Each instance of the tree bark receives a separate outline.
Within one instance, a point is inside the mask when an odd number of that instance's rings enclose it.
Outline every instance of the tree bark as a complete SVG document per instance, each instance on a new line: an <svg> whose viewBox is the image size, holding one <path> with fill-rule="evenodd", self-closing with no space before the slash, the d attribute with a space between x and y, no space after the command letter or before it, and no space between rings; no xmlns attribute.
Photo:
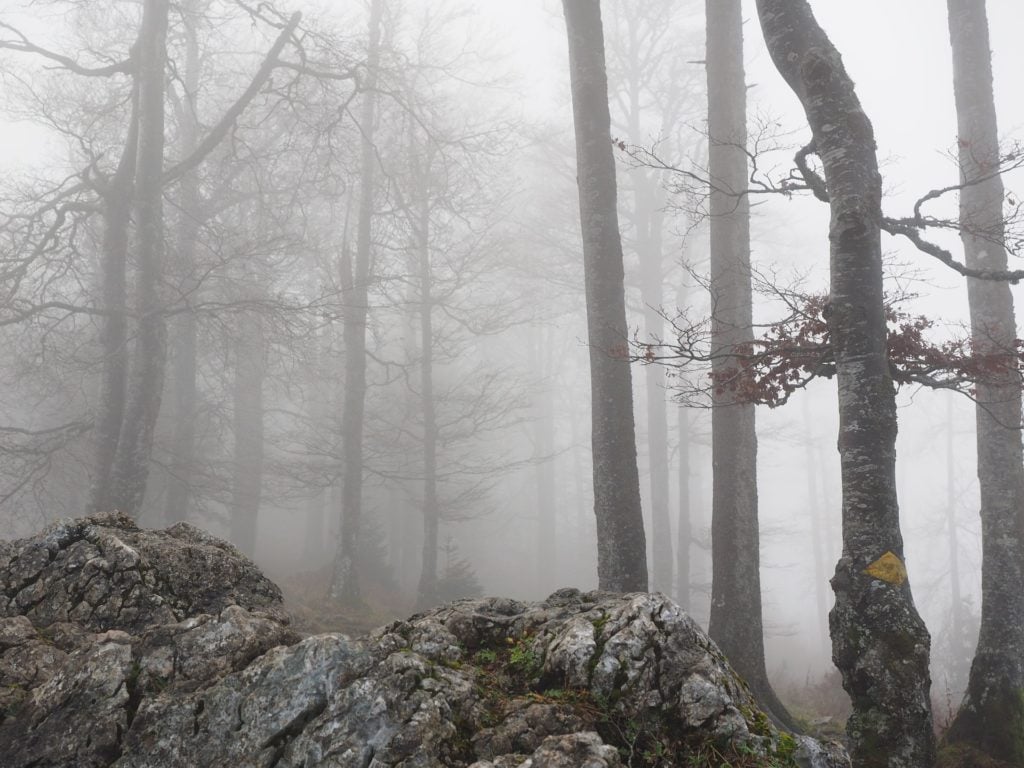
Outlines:
<svg viewBox="0 0 1024 768"><path fill-rule="evenodd" d="M977 383L977 446L983 546L981 627L965 699L947 735L948 742L969 744L1013 765L1024 765L1024 459L1020 435L1021 413L1020 382L1015 372L1016 325L1011 291L1007 284L968 278L972 341L975 351L995 355L1005 354L1006 372ZM983 0L948 0L948 17L952 49L961 183L968 184L960 191L960 225L967 266L977 269L1006 269L1007 258L1003 243L1003 185L1000 175L979 182L1000 165L986 5Z"/></svg>
<svg viewBox="0 0 1024 768"><path fill-rule="evenodd" d="M623 259L616 204L616 182L610 130L607 81L600 4L592 0L562 0L567 29L577 160L577 173L582 231L591 379L593 476L598 543L598 577L600 589L619 592L648 590L646 546L640 499L624 294Z"/></svg>
<svg viewBox="0 0 1024 768"><path fill-rule="evenodd" d="M896 408L887 355L880 238L881 188L873 130L836 49L817 23L806 0L757 0L757 7L767 46L775 64L803 105L823 167L831 205L830 243L831 287L828 320L838 379L843 510L843 551L832 582L837 601L830 615L834 659L854 706L847 728L854 763L862 768L929 768L934 765L935 751L929 695L929 635L915 608L905 569L895 479Z"/></svg>
<svg viewBox="0 0 1024 768"><path fill-rule="evenodd" d="M166 332L160 295L164 240L162 197L163 190L165 49L170 0L145 0L139 42L139 132L135 192L137 295L136 310L139 317L131 369L128 378L123 417L111 474L112 504L123 513L136 518L140 513L146 489L154 431L162 397L166 350Z"/></svg>
<svg viewBox="0 0 1024 768"><path fill-rule="evenodd" d="M714 181L710 196L710 267L712 375L736 368L734 351L753 340L753 330L748 197L740 193L747 187L746 123L746 90L744 73L741 5L739 0L706 0L709 161L709 175ZM795 725L769 684L765 665L761 593L757 485L757 446L754 405L737 401L732 394L714 392L712 399L712 591L709 632L769 714L790 730Z"/></svg>
<svg viewBox="0 0 1024 768"><path fill-rule="evenodd" d="M432 279L429 232L430 228L429 169L431 164L429 148L424 153L426 158L418 158L413 146L413 171L417 188L416 203L417 207L416 244L419 271L420 353L421 364L420 391L421 410L423 423L422 432L423 492L422 506L423 532L421 571L418 589L418 607L422 609L437 603L438 558L440 510L437 488L437 456L438 434L434 396L433 357L434 353Z"/></svg>
<svg viewBox="0 0 1024 768"><path fill-rule="evenodd" d="M242 551L251 557L255 554L258 531L258 520L261 498L264 451L264 425L263 386L265 375L264 357L265 353L262 323L259 315L254 314L246 318L237 341L233 393L234 450L232 480L232 498L230 512L231 540Z"/></svg>
<svg viewBox="0 0 1024 768"><path fill-rule="evenodd" d="M173 323L171 335L172 375L171 383L173 423L169 477L164 513L164 523L170 525L187 519L191 495L191 476L195 461L195 435L197 399L197 324L194 312L186 308ZM188 302L194 300L198 285L195 278L197 249L200 225L203 218L199 181L194 171L188 171L181 179L178 190L179 210L176 253L172 263L180 294ZM179 122L181 156L188 156L196 149L199 131L196 98L199 84L200 66L197 26L198 7L193 3L182 9L186 41L182 107Z"/></svg>
<svg viewBox="0 0 1024 768"><path fill-rule="evenodd" d="M372 233L376 160L374 137L376 114L376 85L379 60L382 7L382 0L373 0L370 7L367 73L360 120L362 140L360 167L360 193L355 260L353 265L343 265L343 339L345 355L345 385L342 415L342 458L341 537L335 558L331 597L351 605L361 602L361 591L358 578L357 558L362 514L363 456L363 438L367 381L366 362L366 334L368 310L368 283L370 279L372 254Z"/></svg>
<svg viewBox="0 0 1024 768"><path fill-rule="evenodd" d="M128 355L127 346L126 287L127 256L134 181L138 147L138 81L133 86L132 108L126 142L116 170L103 194L103 214L104 232L101 261L101 306L108 314L103 319L100 339L103 357L98 409L95 420L95 462L88 506L90 512L111 511L113 507L111 476L123 417Z"/></svg>
<svg viewBox="0 0 1024 768"><path fill-rule="evenodd" d="M688 409L683 406L677 406L678 430L678 504L675 585L675 595L680 607L689 612L691 608L690 552L692 547L692 531L690 497L690 426Z"/></svg>

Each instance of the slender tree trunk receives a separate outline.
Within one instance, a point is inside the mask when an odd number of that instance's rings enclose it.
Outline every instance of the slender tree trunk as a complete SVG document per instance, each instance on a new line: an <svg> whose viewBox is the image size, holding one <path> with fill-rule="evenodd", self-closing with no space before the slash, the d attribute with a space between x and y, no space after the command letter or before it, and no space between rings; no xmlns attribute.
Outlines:
<svg viewBox="0 0 1024 768"><path fill-rule="evenodd" d="M260 316L247 317L236 347L235 375L233 391L234 429L234 455L232 479L231 526L231 541L248 556L255 555L262 484L264 451L264 427L263 384L265 376L264 353L264 341Z"/></svg>
<svg viewBox="0 0 1024 768"><path fill-rule="evenodd" d="M823 501L824 494L820 490L820 468L816 460L813 435L810 428L811 416L807 398L803 398L803 416L805 424L804 441L806 467L805 472L808 484L807 509L814 561L814 587L816 611L815 616L820 635L821 649L826 659L829 655L830 643L828 629L828 610L826 552L821 517L829 507Z"/></svg>
<svg viewBox="0 0 1024 768"><path fill-rule="evenodd" d="M416 230L419 273L420 300L421 368L420 393L423 427L422 461L423 465L423 488L422 511L424 529L421 572L418 590L418 606L423 609L437 602L438 558L440 509L437 491L437 448L438 436L434 395L433 352L433 317L432 278L429 235L430 231L430 208L428 174L431 162L428 156L422 167L413 168L419 178L418 203L418 220Z"/></svg>
<svg viewBox="0 0 1024 768"><path fill-rule="evenodd" d="M362 142L360 168L360 194L355 261L353 266L343 266L343 331L345 355L345 388L342 415L342 525L338 551L335 557L331 594L332 598L351 604L362 602L358 578L357 555L362 515L363 441L366 390L366 333L368 309L368 284L370 279L372 255L372 233L376 159L374 140L376 113L376 83L379 60L382 6L382 0L373 0L370 9L366 86L363 96L361 120Z"/></svg>
<svg viewBox="0 0 1024 768"><path fill-rule="evenodd" d="M966 696L946 738L951 742L964 742L1013 765L1024 765L1024 468L1021 439L1021 392L1015 364L1016 325L1011 290L1006 283L967 279L973 344L976 351L1005 357L1005 371L977 384L977 444L983 547L981 627ZM983 0L947 0L952 50L961 178L960 219L966 264L973 268L1006 269L1007 259L1003 244L1003 184L1000 176L990 174L1000 165L986 5Z"/></svg>
<svg viewBox="0 0 1024 768"><path fill-rule="evenodd" d="M733 351L752 341L753 331L748 198L741 193L747 185L746 124L746 90L743 63L742 21L740 0L706 0L709 158L709 175L714 180L710 200L710 286L712 313L712 374L725 374L736 367ZM757 446L754 405L738 402L730 393L713 393L712 428L712 596L708 631L769 713L785 726L793 729L794 724L769 683L765 666L761 593L757 487Z"/></svg>
<svg viewBox="0 0 1024 768"><path fill-rule="evenodd" d="M554 452L555 434L554 413L550 388L552 375L551 366L552 354L545 343L543 328L538 328L534 331L535 369L544 379L543 389L536 394L536 411L534 423L534 434L538 525L537 530L537 560L538 587L542 593L556 588L558 575L555 569L558 561L557 530L556 466Z"/></svg>
<svg viewBox="0 0 1024 768"><path fill-rule="evenodd" d="M145 495L156 420L159 412L163 388L166 351L166 331L160 294L164 241L162 197L163 189L165 48L170 0L146 0L143 11L139 50L139 134L136 166L135 205L137 256L137 310L139 318L131 369L129 373L122 424L111 473L113 506L134 518L139 515Z"/></svg>
<svg viewBox="0 0 1024 768"><path fill-rule="evenodd" d="M647 365L645 371L646 410L649 470L652 544L652 589L668 593L671 589L673 562L669 497L668 409L666 399L665 372L662 365ZM644 305L645 333L649 339L661 338L664 331L662 312L663 297L662 248L663 214L659 211L653 179L645 176L637 181L638 246L641 268L642 298ZM642 225L644 232L642 238L639 229Z"/></svg>
<svg viewBox="0 0 1024 768"><path fill-rule="evenodd" d="M173 430L169 477L163 521L168 525L187 519L191 493L191 476L195 461L195 435L197 399L197 324L195 314L188 309L179 315L172 325L171 333ZM203 217L198 179L193 171L188 171L179 182L179 217L176 254L173 263L180 290L186 302L193 302L198 285L195 277L197 248L200 224ZM198 130L196 96L198 90L200 63L196 22L198 10L193 3L184 10L186 45L185 65L183 74L184 90L183 108L179 120L181 157L192 155L198 143Z"/></svg>
<svg viewBox="0 0 1024 768"><path fill-rule="evenodd" d="M834 658L854 708L846 726L854 763L859 768L932 768L935 754L929 694L929 635L915 608L905 568L895 478L896 407L887 354L880 237L881 191L873 131L834 46L817 23L806 0L757 0L758 13L771 59L804 105L830 197L831 292L827 318L838 377L840 425L839 446L843 489L843 553L832 581L837 603L829 616Z"/></svg>
<svg viewBox="0 0 1024 768"><path fill-rule="evenodd" d="M692 546L692 531L690 501L690 426L688 409L683 406L677 406L678 432L678 503L676 565L675 575L676 581L676 600L683 609L689 612L691 608L690 554Z"/></svg>
<svg viewBox="0 0 1024 768"><path fill-rule="evenodd" d="M600 588L618 592L647 590L646 544L640 500L627 328L625 314L623 260L617 212L615 171L610 132L607 82L600 5L593 0L563 0L568 36L570 73L577 155L577 175L580 203L590 356L594 498L598 543L598 578Z"/></svg>
<svg viewBox="0 0 1024 768"><path fill-rule="evenodd" d="M103 319L101 342L103 358L98 407L95 422L95 463L88 507L90 513L113 510L111 477L123 416L127 371L126 266L134 179L138 148L138 81L134 85L132 108L126 142L117 168L103 197L104 235L101 262L101 306L109 313Z"/></svg>

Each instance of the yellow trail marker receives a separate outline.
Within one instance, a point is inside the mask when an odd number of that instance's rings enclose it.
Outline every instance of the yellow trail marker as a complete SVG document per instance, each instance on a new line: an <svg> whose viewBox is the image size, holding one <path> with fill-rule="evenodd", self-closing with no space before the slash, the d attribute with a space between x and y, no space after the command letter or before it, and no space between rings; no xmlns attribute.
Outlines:
<svg viewBox="0 0 1024 768"><path fill-rule="evenodd" d="M866 568L864 572L873 577L886 582L895 586L901 586L907 579L907 572L903 562L892 551L888 551Z"/></svg>

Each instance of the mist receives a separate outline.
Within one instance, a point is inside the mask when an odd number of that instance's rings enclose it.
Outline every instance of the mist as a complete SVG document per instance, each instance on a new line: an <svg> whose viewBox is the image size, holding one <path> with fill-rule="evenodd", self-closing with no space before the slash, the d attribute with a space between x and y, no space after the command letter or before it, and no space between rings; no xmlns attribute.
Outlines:
<svg viewBox="0 0 1024 768"><path fill-rule="evenodd" d="M406 0L249 3L230 0L171 2L165 28L145 15L153 2L4 1L0 3L0 330L0 517L4 539L24 537L59 519L118 508L149 529L184 521L229 540L277 582L302 629L359 632L449 600L488 594L538 601L561 587L599 588L590 358L570 64L561 4ZM635 446L650 590L664 592L706 628L712 615L713 394L710 359L676 354L686 335L710 344L712 270L707 61L703 2L601 0L628 331L610 354L631 371ZM810 700L810 715L845 718L849 705L833 663L828 614L835 600L829 581L844 550L837 379L819 375L777 403L756 403L756 494L765 664L770 682L787 706ZM982 607L982 539L973 389L897 382L896 480L906 573L929 634L933 716L948 723L966 692ZM958 130L946 5L926 0L819 2L813 12L839 52L874 128L886 216L908 217L922 195L959 183ZM801 103L776 69L761 33L755 2L742 2L754 322L744 329L760 339L799 296L828 295L830 209L809 191L778 188L811 135ZM966 280L901 237L882 234L884 285L904 318L928 318L927 335L936 346L970 336ZM1023 129L1021 9L1009 0L987 0L1000 147L1011 153ZM957 220L957 194L929 203L929 216ZM1012 213L1021 172L1013 164L1000 172ZM939 246L961 254L960 231L946 226L933 234ZM1019 241L1013 218L1005 235L1011 270L1018 269Z"/></svg>

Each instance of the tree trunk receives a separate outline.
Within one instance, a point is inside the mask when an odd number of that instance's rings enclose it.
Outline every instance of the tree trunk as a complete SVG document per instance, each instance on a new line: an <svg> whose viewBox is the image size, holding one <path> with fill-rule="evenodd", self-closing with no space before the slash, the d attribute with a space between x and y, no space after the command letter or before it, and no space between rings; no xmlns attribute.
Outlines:
<svg viewBox="0 0 1024 768"><path fill-rule="evenodd" d="M103 212L104 234L101 261L101 306L108 314L102 320L101 345L103 357L99 401L95 422L95 466L88 507L90 513L113 510L111 477L123 416L127 371L126 267L134 181L138 147L138 82L134 86L132 108L126 142L117 168L103 196Z"/></svg>
<svg viewBox="0 0 1024 768"><path fill-rule="evenodd" d="M690 426L688 409L683 406L677 406L678 430L678 506L675 584L676 601L687 613L691 610L690 553L692 545L692 531L690 501Z"/></svg>
<svg viewBox="0 0 1024 768"><path fill-rule="evenodd" d="M556 497L555 428L551 387L553 375L551 351L545 343L544 328L535 328L534 332L535 364L533 370L543 378L543 389L535 394L536 409L534 423L534 434L537 502L537 575L539 592L545 594L557 588L559 575L556 569L558 561L557 530L557 516L558 502Z"/></svg>
<svg viewBox="0 0 1024 768"><path fill-rule="evenodd" d="M828 657L829 651L827 577L825 534L820 517L827 509L827 503L823 502L825 495L819 486L821 469L818 465L814 443L814 436L810 430L811 418L807 397L803 401L805 465L805 472L807 480L807 510L814 561L814 589L816 610L815 619L820 636L821 647L824 657Z"/></svg>
<svg viewBox="0 0 1024 768"><path fill-rule="evenodd" d="M843 516L843 551L832 582L837 601L830 617L834 659L854 706L847 728L854 763L860 768L932 768L935 754L929 694L929 635L915 608L905 568L895 478L896 407L887 354L880 237L881 191L873 129L858 100L838 52L817 23L806 0L756 0L767 46L774 63L803 104L823 167L830 200L831 295L828 310L830 338L838 375Z"/></svg>
<svg viewBox="0 0 1024 768"><path fill-rule="evenodd" d="M623 260L616 205L615 167L612 149L603 35L599 3L589 0L563 0L568 36L570 73L577 155L577 171L583 244L591 381L593 475L598 544L598 577L600 589L619 592L647 590L646 546L639 490L628 339L625 311Z"/></svg>
<svg viewBox="0 0 1024 768"><path fill-rule="evenodd" d="M358 579L357 556L362 515L363 439L366 390L366 333L368 309L368 283L370 278L376 159L374 140L376 105L376 83L379 60L382 0L373 0L370 10L366 84L362 102L361 127L360 196L355 261L353 265L343 265L343 339L345 355L345 385L342 415L342 526L331 589L331 597L351 605L361 602L361 591Z"/></svg>
<svg viewBox="0 0 1024 768"><path fill-rule="evenodd" d="M981 627L965 699L946 737L951 742L965 742L1013 765L1024 765L1024 467L1020 432L1021 416L1020 382L1015 372L1016 325L1011 291L1007 284L968 278L968 294L974 350L993 355L1005 354L1006 372L977 383L977 444L983 547ZM982 0L948 0L949 27L952 47L961 183L968 184L960 191L960 224L967 266L978 269L1006 269L1007 259L1003 244L1003 184L999 175L980 181L1000 165L986 7Z"/></svg>
<svg viewBox="0 0 1024 768"><path fill-rule="evenodd" d="M137 310L139 317L131 370L128 377L123 419L111 473L113 507L134 518L139 515L145 494L155 427L162 397L166 350L166 331L160 294L164 239L162 199L163 188L165 47L170 0L145 0L139 44L139 134L136 166L135 207L137 253Z"/></svg>
<svg viewBox="0 0 1024 768"><path fill-rule="evenodd" d="M669 508L669 474L668 417L664 366L648 364L645 371L646 410L650 495L652 546L652 589L668 593L672 586L673 554ZM645 333L648 339L659 339L663 337L664 325L662 314L663 295L662 252L662 236L663 214L659 211L654 180L646 175L637 180L636 200L637 212L637 248L640 260L642 298L644 305Z"/></svg>
<svg viewBox="0 0 1024 768"><path fill-rule="evenodd" d="M234 451L232 481L232 499L230 511L231 540L238 548L251 557L255 554L261 496L264 452L264 427L263 384L265 376L263 331L260 316L255 314L245 318L245 324L236 343L235 377L233 391Z"/></svg>
<svg viewBox="0 0 1024 768"><path fill-rule="evenodd" d="M437 489L437 450L438 436L434 396L433 363L433 316L432 279L429 236L430 228L430 208L428 176L430 165L429 155L421 167L417 164L414 148L414 173L417 177L418 188L417 193L418 219L416 230L419 275L420 344L421 368L420 393L423 428L422 459L423 463L423 488L422 511L424 533L423 537L421 573L418 590L418 607L424 609L437 603L438 557L440 510Z"/></svg>
<svg viewBox="0 0 1024 768"><path fill-rule="evenodd" d="M712 375L736 369L735 350L752 341L753 328L749 230L749 199L741 193L747 185L746 124L746 92L743 63L742 21L740 0L706 0L709 160L709 176L715 180L710 195L710 266ZM766 710L782 724L792 729L795 725L769 684L765 667L760 575L757 481L757 446L754 405L735 401L733 394L714 392L712 403L712 591L709 632Z"/></svg>
<svg viewBox="0 0 1024 768"><path fill-rule="evenodd" d="M174 321L171 334L173 430L169 476L164 515L165 524L170 525L187 519L191 493L191 476L195 461L195 434L197 399L197 324L195 314L187 308ZM180 293L186 302L194 302L198 284L196 278L196 255L200 224L203 218L198 179L194 171L187 171L179 183L179 211L176 254L173 262ZM181 156L186 158L195 150L198 142L198 121L196 100L200 70L199 49L196 22L198 8L193 4L183 10L186 44L186 57L183 75L184 92L179 120Z"/></svg>

